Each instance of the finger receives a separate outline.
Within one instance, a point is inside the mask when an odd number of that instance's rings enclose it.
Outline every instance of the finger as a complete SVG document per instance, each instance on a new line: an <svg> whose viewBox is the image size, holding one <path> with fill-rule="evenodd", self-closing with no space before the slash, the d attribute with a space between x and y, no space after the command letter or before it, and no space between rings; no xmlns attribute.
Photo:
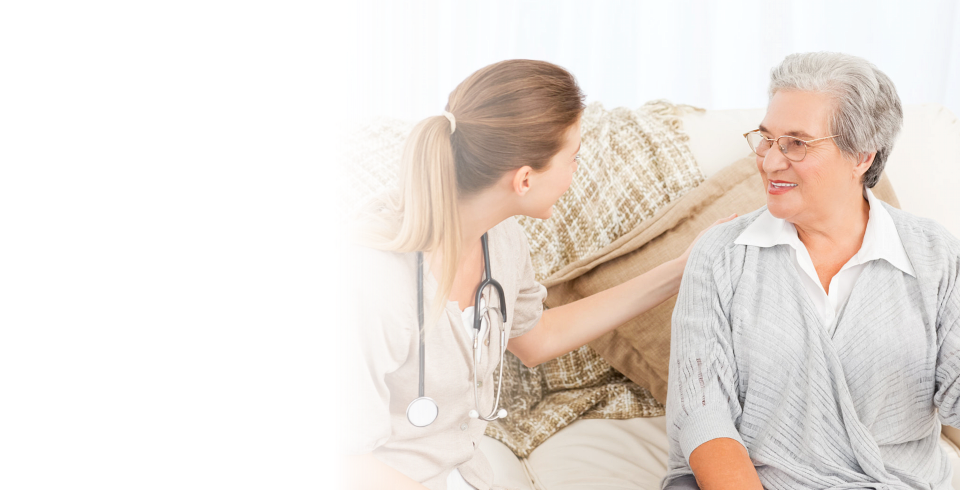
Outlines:
<svg viewBox="0 0 960 490"><path fill-rule="evenodd" d="M718 220L714 222L714 226L715 225L723 223L728 222L734 219L739 215L735 213L730 216L725 218L718 219Z"/></svg>

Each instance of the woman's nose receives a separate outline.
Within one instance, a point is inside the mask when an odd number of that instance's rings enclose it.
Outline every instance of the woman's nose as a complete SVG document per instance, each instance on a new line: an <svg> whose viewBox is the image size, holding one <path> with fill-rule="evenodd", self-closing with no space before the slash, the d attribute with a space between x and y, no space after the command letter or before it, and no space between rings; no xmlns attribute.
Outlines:
<svg viewBox="0 0 960 490"><path fill-rule="evenodd" d="M765 172L769 174L778 171L783 170L789 167L791 162L784 156L778 145L773 145L764 157L762 167Z"/></svg>

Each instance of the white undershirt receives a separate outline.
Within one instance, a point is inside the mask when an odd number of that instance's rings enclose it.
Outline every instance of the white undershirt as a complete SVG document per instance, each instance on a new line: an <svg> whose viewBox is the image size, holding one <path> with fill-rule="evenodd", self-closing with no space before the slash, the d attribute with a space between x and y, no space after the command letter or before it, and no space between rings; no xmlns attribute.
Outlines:
<svg viewBox="0 0 960 490"><path fill-rule="evenodd" d="M467 331L471 339L475 338L476 334L476 331L473 327L474 317L476 308L472 306L461 311L462 325ZM485 330L487 322L485 318L481 318L481 330ZM484 297L481 297L480 304L481 311L486 305L486 301Z"/></svg>
<svg viewBox="0 0 960 490"><path fill-rule="evenodd" d="M835 327L836 318L852 291L857 279L870 261L884 259L907 274L916 276L904 249L894 223L888 212L870 190L865 187L864 194L870 207L867 225L861 247L831 280L828 293L823 288L806 246L799 240L795 226L785 220L774 217L768 210L763 213L741 233L734 243L763 247L785 244L791 246L791 256L805 289L817 310L824 324L832 334Z"/></svg>
<svg viewBox="0 0 960 490"><path fill-rule="evenodd" d="M457 468L454 468L448 476L447 481L447 490L476 490L476 488L465 481ZM471 339L475 338L477 332L473 327L474 316L476 309L475 307L468 307L461 312L462 324L468 333ZM487 327L485 318L481 318L481 331ZM485 306L485 298L481 297L480 307L481 311Z"/></svg>

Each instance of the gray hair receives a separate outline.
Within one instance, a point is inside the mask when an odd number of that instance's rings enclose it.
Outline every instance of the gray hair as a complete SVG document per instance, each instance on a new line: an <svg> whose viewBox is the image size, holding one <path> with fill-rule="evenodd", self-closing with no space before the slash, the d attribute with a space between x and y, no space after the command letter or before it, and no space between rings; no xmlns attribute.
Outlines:
<svg viewBox="0 0 960 490"><path fill-rule="evenodd" d="M872 165L862 178L863 185L871 188L876 185L902 125L903 113L900 99L891 80L873 64L859 57L840 53L826 52L789 54L780 65L772 69L769 93L771 99L778 90L796 90L825 93L834 97L838 102L835 113L830 118L831 134L839 135L835 140L840 151L852 157L862 153L877 152Z"/></svg>

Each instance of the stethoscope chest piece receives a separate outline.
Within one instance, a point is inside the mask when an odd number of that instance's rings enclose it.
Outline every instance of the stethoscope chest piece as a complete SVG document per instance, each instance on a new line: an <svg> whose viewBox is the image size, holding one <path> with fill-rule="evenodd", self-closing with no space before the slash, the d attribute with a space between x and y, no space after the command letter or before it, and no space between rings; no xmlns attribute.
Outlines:
<svg viewBox="0 0 960 490"><path fill-rule="evenodd" d="M433 423L436 419L438 415L438 407L435 401L428 397L422 396L412 401L408 406L406 413L409 422L416 427L425 427Z"/></svg>

